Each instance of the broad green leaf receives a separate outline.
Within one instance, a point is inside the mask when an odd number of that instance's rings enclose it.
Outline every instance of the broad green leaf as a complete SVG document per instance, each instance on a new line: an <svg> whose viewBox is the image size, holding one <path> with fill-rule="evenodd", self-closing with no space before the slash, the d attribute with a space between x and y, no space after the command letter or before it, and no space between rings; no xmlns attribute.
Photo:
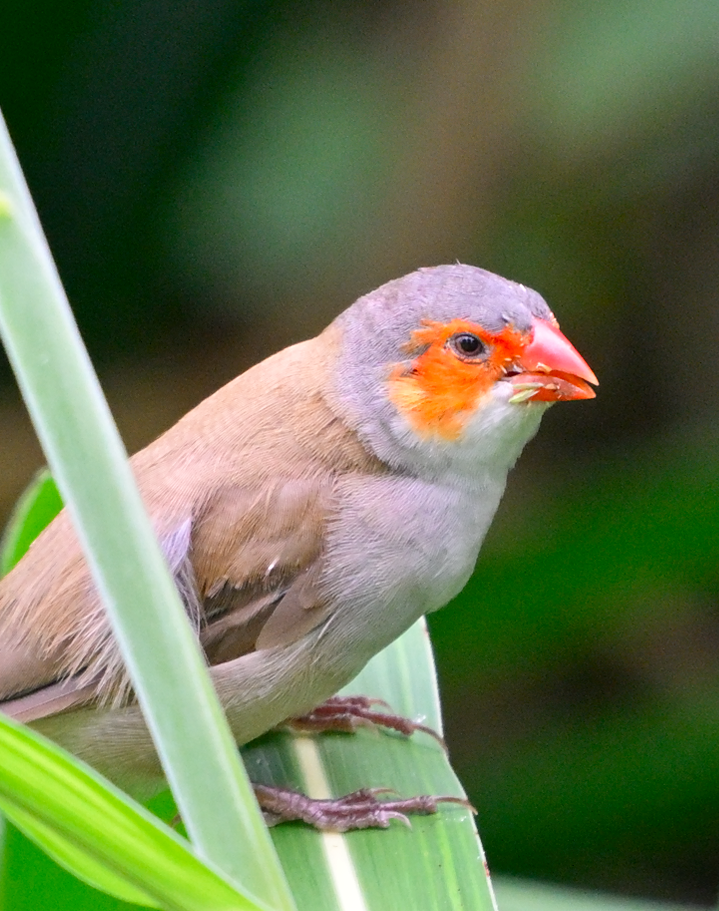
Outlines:
<svg viewBox="0 0 719 911"><path fill-rule="evenodd" d="M33 731L0 715L0 808L13 824L63 866L88 883L124 900L150 906L188 911L210 911L214 909L262 909L264 905L239 893L222 875L197 857L188 843L92 770Z"/></svg>
<svg viewBox="0 0 719 911"><path fill-rule="evenodd" d="M53 479L47 469L42 469L23 493L14 510L0 540L0 576L6 575L23 556L35 538L57 514L62 507L62 500Z"/></svg>
<svg viewBox="0 0 719 911"><path fill-rule="evenodd" d="M285 824L271 830L299 909L351 909L374 911L396 908L491 911L495 907L481 847L469 809L445 803L434 817L411 816L411 830L396 822L386 830L366 830L344 834L318 833L298 824ZM315 797L336 796L364 787L391 787L401 796L421 794L464 796L442 747L431 736L418 732L411 738L368 728L353 735L331 734L308 736L279 732L268 735L242 750L251 779L271 784L290 784ZM394 644L373 659L344 692L385 699L395 711L441 730L441 720L431 650L424 620L419 622Z"/></svg>

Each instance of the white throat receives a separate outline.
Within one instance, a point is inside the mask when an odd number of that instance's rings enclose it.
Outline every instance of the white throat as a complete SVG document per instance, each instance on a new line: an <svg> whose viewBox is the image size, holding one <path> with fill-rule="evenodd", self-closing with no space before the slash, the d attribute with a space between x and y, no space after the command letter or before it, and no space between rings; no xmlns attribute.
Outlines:
<svg viewBox="0 0 719 911"><path fill-rule="evenodd" d="M420 436L410 425L405 416L394 410L365 430L366 440L379 457L400 469L422 478L465 488L484 488L500 484L503 489L508 471L512 468L527 442L534 437L549 403L531 403L511 404L508 400L513 391L510 385L499 382L486 401L468 420L458 438L450 440L437 436Z"/></svg>

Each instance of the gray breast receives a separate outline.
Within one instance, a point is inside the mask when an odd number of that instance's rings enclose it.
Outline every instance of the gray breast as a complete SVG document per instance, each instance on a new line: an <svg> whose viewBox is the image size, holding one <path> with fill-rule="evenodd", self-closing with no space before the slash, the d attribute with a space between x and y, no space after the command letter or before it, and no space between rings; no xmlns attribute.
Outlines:
<svg viewBox="0 0 719 911"><path fill-rule="evenodd" d="M463 588L474 567L479 549L499 502L504 484L488 482L484 487L471 490L449 487L408 477L365 477L343 480L339 490L340 509L329 527L323 587L335 606L325 634L337 640L337 648L368 657L391 642L423 614L443 606Z"/></svg>

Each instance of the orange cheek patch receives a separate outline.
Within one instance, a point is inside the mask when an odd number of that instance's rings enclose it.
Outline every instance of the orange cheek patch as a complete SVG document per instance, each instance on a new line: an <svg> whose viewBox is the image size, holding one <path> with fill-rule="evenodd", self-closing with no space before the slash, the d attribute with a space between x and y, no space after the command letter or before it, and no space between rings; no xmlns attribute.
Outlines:
<svg viewBox="0 0 719 911"><path fill-rule="evenodd" d="M411 366L396 365L389 376L389 398L417 433L425 438L436 437L449 441L458 440L469 417L475 412L483 397L503 374L507 365L516 360L529 337L509 327L494 335L473 323L459 318L446 323L424 321L421 328L412 333L407 349L410 354L418 353ZM479 359L461 358L446 344L452 336L462 332L473 333L487 345L487 354Z"/></svg>

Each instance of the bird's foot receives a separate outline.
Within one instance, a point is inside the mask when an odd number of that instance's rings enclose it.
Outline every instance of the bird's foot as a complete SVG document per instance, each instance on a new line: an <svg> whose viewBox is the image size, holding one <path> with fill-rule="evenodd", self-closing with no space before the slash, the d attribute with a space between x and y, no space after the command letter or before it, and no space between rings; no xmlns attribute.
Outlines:
<svg viewBox="0 0 719 911"><path fill-rule="evenodd" d="M321 831L345 832L351 830L370 828L388 828L392 820L397 820L411 828L408 814L430 815L436 813L440 803L453 803L474 810L466 799L449 796L420 796L403 799L380 801L378 795L392 793L391 789L382 788L362 789L340 798L326 799L313 799L293 790L253 784L254 791L266 822L270 826L289 821L301 821Z"/></svg>
<svg viewBox="0 0 719 911"><path fill-rule="evenodd" d="M308 733L335 732L353 733L361 726L376 726L388 728L409 736L418 731L427 733L439 742L446 751L445 740L433 729L403 716L388 712L374 710L377 705L388 705L383 700L360 696L335 696L322 703L309 713L303 716L288 719L283 725L295 731Z"/></svg>

